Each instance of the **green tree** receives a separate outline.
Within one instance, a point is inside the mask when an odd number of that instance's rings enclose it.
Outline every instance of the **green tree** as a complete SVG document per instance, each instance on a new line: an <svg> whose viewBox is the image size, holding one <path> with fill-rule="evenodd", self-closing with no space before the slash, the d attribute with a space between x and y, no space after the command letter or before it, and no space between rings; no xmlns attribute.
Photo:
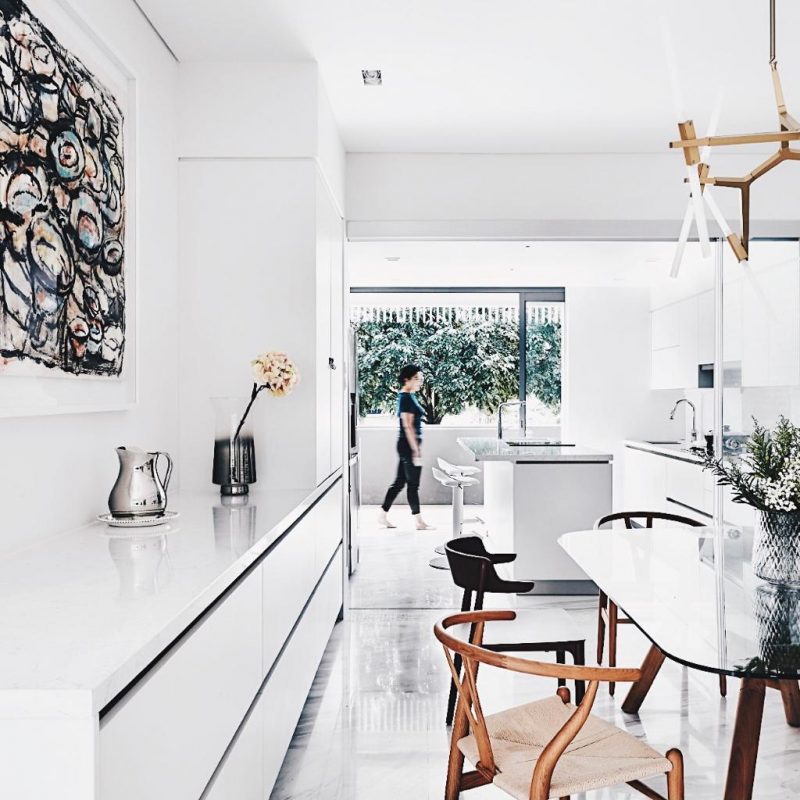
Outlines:
<svg viewBox="0 0 800 800"><path fill-rule="evenodd" d="M357 327L359 382L362 414L372 411L393 412L398 372L407 363L418 363L423 371L426 380L418 396L429 424L440 424L446 414L459 414L466 406L473 405L488 413L494 412L502 401L517 397L519 364L519 333L517 323L494 320L486 320L477 315L475 319L457 321L445 320L362 322Z"/></svg>
<svg viewBox="0 0 800 800"><path fill-rule="evenodd" d="M539 324L529 324L526 328L527 347L526 352L526 397L535 396L549 409L557 414L560 410L561 400L562 327L559 321L547 321Z"/></svg>

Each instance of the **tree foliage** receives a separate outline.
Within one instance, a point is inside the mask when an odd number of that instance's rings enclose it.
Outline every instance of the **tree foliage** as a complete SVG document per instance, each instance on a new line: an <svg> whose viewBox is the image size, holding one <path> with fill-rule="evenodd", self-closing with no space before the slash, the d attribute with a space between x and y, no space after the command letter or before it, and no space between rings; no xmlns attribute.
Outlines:
<svg viewBox="0 0 800 800"><path fill-rule="evenodd" d="M547 408L555 413L560 411L561 399L562 327L559 321L546 321L539 324L527 324L526 376L526 396L533 396L539 399Z"/></svg>
<svg viewBox="0 0 800 800"><path fill-rule="evenodd" d="M484 319L477 313L474 318L461 320L445 319L428 319L400 321L363 321L357 325L360 413L394 411L398 372L407 363L419 364L426 378L418 398L424 408L427 424L440 424L445 415L461 413L467 406L474 406L487 413L494 413L501 402L518 397L519 375L519 329L515 321ZM556 409L560 402L560 324L546 323L551 329L540 333L529 330L529 362L535 372L529 372L528 386L545 405Z"/></svg>

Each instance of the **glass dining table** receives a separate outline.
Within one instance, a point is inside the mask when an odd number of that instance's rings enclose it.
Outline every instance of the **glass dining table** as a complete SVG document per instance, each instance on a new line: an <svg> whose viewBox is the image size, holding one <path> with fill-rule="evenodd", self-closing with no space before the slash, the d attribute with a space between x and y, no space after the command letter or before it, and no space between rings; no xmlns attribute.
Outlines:
<svg viewBox="0 0 800 800"><path fill-rule="evenodd" d="M642 678L632 685L622 705L623 712L637 714L665 658L695 669L741 679L736 718L724 795L725 800L746 800L752 796L765 694L768 687L780 691L787 724L800 728L800 589L766 583L754 576L751 564L753 529L729 526L713 528L668 528L578 531L562 535L558 542L572 558L619 607L652 643L642 665Z"/></svg>

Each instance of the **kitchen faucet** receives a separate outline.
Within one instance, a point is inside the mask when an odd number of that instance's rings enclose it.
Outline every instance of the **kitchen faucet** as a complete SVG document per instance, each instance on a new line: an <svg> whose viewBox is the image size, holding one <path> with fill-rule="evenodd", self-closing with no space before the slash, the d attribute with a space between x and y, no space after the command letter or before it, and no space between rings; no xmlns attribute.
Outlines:
<svg viewBox="0 0 800 800"><path fill-rule="evenodd" d="M500 441L503 437L502 416L503 408L514 405L520 405L520 421L523 439L525 436L527 431L526 410L526 401L518 400L516 401L507 401L500 404L498 408L498 423L497 436Z"/></svg>
<svg viewBox="0 0 800 800"><path fill-rule="evenodd" d="M669 416L669 420L674 420L677 409L681 403L685 403L689 405L692 411L692 419L691 438L689 442L690 446L696 442L698 437L696 426L696 407L691 401L685 398L680 398L675 404Z"/></svg>

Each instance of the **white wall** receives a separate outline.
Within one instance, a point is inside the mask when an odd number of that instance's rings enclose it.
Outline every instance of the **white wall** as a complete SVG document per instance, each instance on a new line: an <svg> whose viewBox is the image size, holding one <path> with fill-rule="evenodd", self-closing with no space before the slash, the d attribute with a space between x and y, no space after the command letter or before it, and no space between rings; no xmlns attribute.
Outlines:
<svg viewBox="0 0 800 800"><path fill-rule="evenodd" d="M472 222L490 220L545 221L553 231L562 229L553 222L575 220L653 221L682 219L687 197L680 155L665 149L657 154L487 155L453 154L347 154L347 218L351 225L359 221L417 222L422 221ZM760 179L752 198L752 220L797 220L800 216L800 194L797 190L794 170L785 166ZM763 158L758 155L715 155L713 165L718 174L746 174ZM732 225L738 220L738 191L719 190L716 197ZM398 234L410 226L397 225Z"/></svg>
<svg viewBox="0 0 800 800"><path fill-rule="evenodd" d="M315 318L315 168L309 160L216 160L183 161L180 166L180 271L184 289L180 301L180 452L184 487L194 490L210 489L214 428L211 397L248 395L253 382L249 361L263 350L284 350L296 361L302 379L291 396L284 398L260 397L251 415L257 455L258 485L276 488L306 488L315 485L313 450L316 418L314 326L302 324L303 318Z"/></svg>
<svg viewBox="0 0 800 800"><path fill-rule="evenodd" d="M317 85L318 81L316 64L311 62L276 63L266 64L230 62L183 62L180 67L180 157L226 157L253 158L279 155L287 158L308 156L316 152Z"/></svg>
<svg viewBox="0 0 800 800"><path fill-rule="evenodd" d="M252 413L257 456L258 485L282 488L310 488L331 471L330 415L332 391L327 359L342 352L327 350L331 327L330 296L333 286L341 293L341 223L344 200L344 152L314 62L299 62L290 64L183 63L180 69L180 199L180 272L187 291L180 301L180 447L185 486L193 490L210 488L214 430L211 397L248 395L252 382L249 360L266 349L285 350L296 362L302 375L299 386L289 398L260 397ZM209 91L226 94L221 107L208 101Z"/></svg>
<svg viewBox="0 0 800 800"><path fill-rule="evenodd" d="M659 439L675 436L674 424L667 419L673 401L683 394L679 392L650 392L650 297L648 288L573 287L567 290L565 315L566 345L563 394L565 398L564 439L614 454L614 486L615 502L619 503L622 493L624 440L630 438Z"/></svg>
<svg viewBox="0 0 800 800"><path fill-rule="evenodd" d="M177 64L131 0L72 0L68 4L134 74L137 80L137 239L138 311L139 405L128 412L0 419L0 503L0 550L4 551L73 525L90 521L95 514L107 511L107 496L117 474L116 446L124 444L175 452L177 445L176 313L177 283L177 135L176 116ZM47 2L31 2L31 6L47 25Z"/></svg>

